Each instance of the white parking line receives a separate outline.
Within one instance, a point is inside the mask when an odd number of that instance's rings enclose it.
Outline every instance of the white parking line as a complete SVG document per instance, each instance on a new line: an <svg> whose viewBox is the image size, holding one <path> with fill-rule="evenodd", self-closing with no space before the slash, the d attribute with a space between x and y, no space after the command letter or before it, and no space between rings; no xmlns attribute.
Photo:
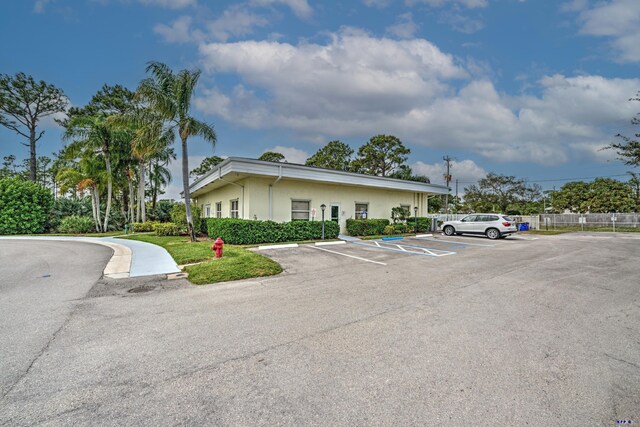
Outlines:
<svg viewBox="0 0 640 427"><path fill-rule="evenodd" d="M355 256L334 251L325 248L314 246L309 246L311 247L320 250L335 254L341 255L343 256L352 258L367 262L373 263L386 266L387 264L385 263L371 260Z"/></svg>
<svg viewBox="0 0 640 427"><path fill-rule="evenodd" d="M440 242L458 244L464 246L473 246L492 247L496 245L490 244L486 244L470 243L464 240L454 241L437 238L424 238L416 237L416 239L431 241L436 242Z"/></svg>
<svg viewBox="0 0 640 427"><path fill-rule="evenodd" d="M420 246L408 245L403 245L393 244L385 242L381 242L373 240L375 246L368 243L360 242L351 242L354 244L358 244L363 246L367 246L377 248L416 255L430 256L434 257L438 257L450 255L455 255L457 252L436 249L432 248L425 248ZM388 246L394 246L398 248L396 249Z"/></svg>

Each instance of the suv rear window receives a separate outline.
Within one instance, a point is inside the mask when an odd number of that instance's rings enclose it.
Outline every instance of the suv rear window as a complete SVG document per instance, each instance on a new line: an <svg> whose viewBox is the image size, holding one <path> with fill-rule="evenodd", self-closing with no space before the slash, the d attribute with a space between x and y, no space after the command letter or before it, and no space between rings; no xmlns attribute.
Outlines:
<svg viewBox="0 0 640 427"><path fill-rule="evenodd" d="M509 222L513 222L513 218L512 220L511 218L507 216L503 216L503 219Z"/></svg>

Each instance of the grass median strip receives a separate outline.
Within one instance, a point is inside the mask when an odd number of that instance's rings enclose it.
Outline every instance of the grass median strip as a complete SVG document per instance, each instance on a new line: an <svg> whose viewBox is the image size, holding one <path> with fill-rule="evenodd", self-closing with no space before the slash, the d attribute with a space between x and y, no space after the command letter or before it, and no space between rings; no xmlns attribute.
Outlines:
<svg viewBox="0 0 640 427"><path fill-rule="evenodd" d="M122 237L127 239L136 240L158 245L166 249L178 264L201 263L185 267L185 271L189 274L188 280L195 284L207 284L274 275L282 272L281 266L271 259L248 250L244 246L228 245L224 246L223 258L215 260L213 252L210 248L213 243L211 239L202 238L197 242L190 242L188 237L182 236L158 236L151 234L141 234Z"/></svg>

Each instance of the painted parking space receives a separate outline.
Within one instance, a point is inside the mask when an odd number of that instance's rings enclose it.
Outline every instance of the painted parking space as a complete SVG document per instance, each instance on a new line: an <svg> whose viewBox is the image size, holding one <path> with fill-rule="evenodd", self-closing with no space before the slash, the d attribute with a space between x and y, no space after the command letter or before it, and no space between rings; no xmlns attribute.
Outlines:
<svg viewBox="0 0 640 427"><path fill-rule="evenodd" d="M375 249L379 249L403 253L409 255L414 255L434 257L439 257L451 255L455 255L457 253L454 251L433 247L434 245L426 246L428 245L417 245L401 240L394 240L390 241L382 240L370 240L368 241L351 242L351 244L356 245L367 246Z"/></svg>

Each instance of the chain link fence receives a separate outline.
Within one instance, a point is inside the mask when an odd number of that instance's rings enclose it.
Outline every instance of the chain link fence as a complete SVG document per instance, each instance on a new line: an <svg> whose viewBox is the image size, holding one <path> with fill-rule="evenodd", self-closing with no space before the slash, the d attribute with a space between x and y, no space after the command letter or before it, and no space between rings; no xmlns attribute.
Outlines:
<svg viewBox="0 0 640 427"><path fill-rule="evenodd" d="M556 214L528 215L524 216L516 215L510 216L517 223L520 231L520 224L527 224L529 229L536 230L572 229L577 230L602 229L609 229L614 232L617 229L640 229L640 214L636 213L591 213L589 214ZM436 220L438 224L445 221L458 220L469 214L429 214L428 217Z"/></svg>

